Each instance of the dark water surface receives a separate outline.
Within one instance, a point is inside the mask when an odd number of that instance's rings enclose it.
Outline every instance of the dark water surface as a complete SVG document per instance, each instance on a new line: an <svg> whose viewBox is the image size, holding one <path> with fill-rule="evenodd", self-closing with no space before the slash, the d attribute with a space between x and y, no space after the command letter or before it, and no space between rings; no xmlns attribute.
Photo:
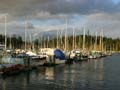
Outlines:
<svg viewBox="0 0 120 90"><path fill-rule="evenodd" d="M77 62L70 65L59 65L55 67L40 67L37 69L29 72L21 73L22 74L6 77L4 77L0 76L0 90L120 90L120 55L114 55L112 56L96 60L92 60L81 62Z"/></svg>

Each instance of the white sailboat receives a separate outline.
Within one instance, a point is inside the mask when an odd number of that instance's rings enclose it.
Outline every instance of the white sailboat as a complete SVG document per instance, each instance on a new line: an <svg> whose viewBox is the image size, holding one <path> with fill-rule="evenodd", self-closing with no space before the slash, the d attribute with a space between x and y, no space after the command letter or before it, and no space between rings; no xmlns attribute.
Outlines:
<svg viewBox="0 0 120 90"><path fill-rule="evenodd" d="M76 51L75 56L75 58L74 59L78 61L81 61L88 60L88 55L86 51L85 42L86 38L85 33L85 28L84 26L83 35L83 44L82 49L84 49L80 52L81 51Z"/></svg>
<svg viewBox="0 0 120 90"><path fill-rule="evenodd" d="M75 29L73 25L73 36L72 34L73 38L72 45L72 50L70 52L69 59L74 59L75 55L75 50L74 52L75 48Z"/></svg>
<svg viewBox="0 0 120 90"><path fill-rule="evenodd" d="M84 25L83 36L83 51L82 51L80 56L80 60L87 60L88 58L88 54L87 54L85 45L86 43L85 44L86 40L86 32L85 34L86 29Z"/></svg>
<svg viewBox="0 0 120 90"><path fill-rule="evenodd" d="M89 58L90 59L96 59L97 58L96 54L97 55L96 53L97 49L97 32L96 32L94 45L94 49L90 51Z"/></svg>

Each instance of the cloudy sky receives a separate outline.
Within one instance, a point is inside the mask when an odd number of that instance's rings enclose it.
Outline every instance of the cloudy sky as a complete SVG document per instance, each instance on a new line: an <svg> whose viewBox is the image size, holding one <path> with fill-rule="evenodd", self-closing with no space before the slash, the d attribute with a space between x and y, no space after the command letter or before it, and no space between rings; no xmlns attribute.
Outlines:
<svg viewBox="0 0 120 90"><path fill-rule="evenodd" d="M84 26L92 32L96 32L100 33L102 29L104 31L104 35L115 38L120 37L120 0L0 0L0 33L3 33L4 35L4 17L6 14L7 18L7 34L21 34L21 36L24 32L25 20L27 23L27 29L29 30L28 33L33 33L33 35L37 33L39 33L43 31L58 30L64 29L65 28L66 20L68 21L68 27L76 26L77 28L78 26L81 31Z"/></svg>

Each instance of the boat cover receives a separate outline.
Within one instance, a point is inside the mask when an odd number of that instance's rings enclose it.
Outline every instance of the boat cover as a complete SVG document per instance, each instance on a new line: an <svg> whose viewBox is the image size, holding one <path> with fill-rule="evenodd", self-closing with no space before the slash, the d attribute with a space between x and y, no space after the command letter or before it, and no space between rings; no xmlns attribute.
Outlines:
<svg viewBox="0 0 120 90"><path fill-rule="evenodd" d="M59 49L58 49L54 50L55 59L56 58L57 58L61 60L66 60L65 54Z"/></svg>

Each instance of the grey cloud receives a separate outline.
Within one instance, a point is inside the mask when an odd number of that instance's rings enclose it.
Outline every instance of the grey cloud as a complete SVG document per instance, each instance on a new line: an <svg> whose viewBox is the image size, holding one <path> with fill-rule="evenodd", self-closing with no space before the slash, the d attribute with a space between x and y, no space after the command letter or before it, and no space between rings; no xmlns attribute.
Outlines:
<svg viewBox="0 0 120 90"><path fill-rule="evenodd" d="M115 21L120 21L120 12L118 13L110 13L112 14L106 13L99 13L87 15L87 18L86 19L90 21L90 20L94 21L92 20L99 21L107 21L111 20L112 22ZM94 18L94 19L93 20L93 18Z"/></svg>
<svg viewBox="0 0 120 90"><path fill-rule="evenodd" d="M102 12L109 12L107 13L115 12L119 12L120 8L120 6L113 3L112 0L0 0L0 13L8 13L10 14L12 19L14 18L28 16L33 15L34 18L34 15L40 13L42 11L51 13L49 15L49 16L55 14L59 15L60 14L86 14Z"/></svg>
<svg viewBox="0 0 120 90"><path fill-rule="evenodd" d="M22 20L22 21L26 19L25 17L28 17L28 19L49 19L57 19L72 18L72 15L76 15L75 14L79 15L83 15L87 21L86 23L88 26L88 28L90 28L94 30L98 30L102 27L105 31L106 35L119 36L118 34L116 35L114 34L119 33L120 19L120 3L116 4L111 0L0 0L0 14L4 14L8 14L8 21L11 20L18 22L20 21L18 20ZM21 23L15 24L11 23L12 25L7 29L11 29L14 33L24 32L23 27L24 29L24 25L19 24ZM37 31L31 31L33 32L37 32L40 30L36 30L36 27L31 23L28 25L31 30L33 29ZM0 17L0 22L4 23L4 19L3 18L1 19ZM2 28L0 28L0 31L3 32L4 27ZM0 16L1 18L1 15ZM12 26L13 25L15 26Z"/></svg>
<svg viewBox="0 0 120 90"><path fill-rule="evenodd" d="M98 14L94 14L86 16L87 22L86 20L86 25L88 25L88 27L92 32L96 32L97 29L98 34L101 30L102 28L104 31L104 35L116 38L120 36L119 31L120 33L120 13L109 14L107 13L100 13Z"/></svg>
<svg viewBox="0 0 120 90"><path fill-rule="evenodd" d="M14 26L14 28L24 30L25 29L25 25L21 24L18 24ZM27 23L27 27L26 25L27 30L34 29L35 28L33 24L29 23Z"/></svg>

